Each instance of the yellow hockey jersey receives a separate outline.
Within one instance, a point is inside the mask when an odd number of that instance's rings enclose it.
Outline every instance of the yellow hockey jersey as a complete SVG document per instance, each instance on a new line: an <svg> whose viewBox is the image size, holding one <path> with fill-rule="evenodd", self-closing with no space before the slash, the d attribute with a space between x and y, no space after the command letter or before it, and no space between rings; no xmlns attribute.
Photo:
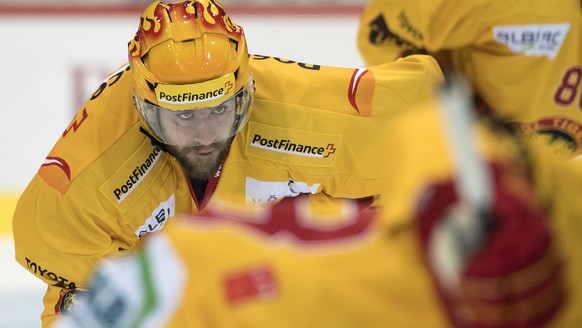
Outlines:
<svg viewBox="0 0 582 328"><path fill-rule="evenodd" d="M320 233L309 239L305 233L326 217L310 210L309 202L301 202L303 196L282 201L294 204L287 210L270 215L248 209L230 213L222 208L224 217L180 217L169 222L166 228L152 237L140 254L103 264L94 281L94 289L75 311L74 315L59 322L58 328L93 327L310 327L450 327L436 293L420 247L414 220L420 192L432 183L452 179L456 172L440 117L434 110L422 109L418 112L399 115L389 126L393 142L385 149L380 149L391 179L382 190L380 217L372 211L359 211L346 202L328 210L340 216L353 227L357 223L361 229L344 230L341 238L331 239ZM492 133L487 126L479 126L476 131L480 153L487 160L510 165L518 171L530 166L538 176L535 190L548 206L550 223L558 249L564 261L564 283L567 296L549 324L553 327L574 327L582 323L582 280L582 259L579 241L582 236L581 204L571 196L582 189L581 176L569 162L555 161L541 149L525 147L529 155L523 158L517 150L523 146L506 136ZM505 176L500 187L512 193L522 193L514 176ZM543 306L544 299L537 301L538 307ZM255 216L255 223L244 218ZM394 150L402 151L393 159Z"/></svg>
<svg viewBox="0 0 582 328"><path fill-rule="evenodd" d="M374 65L392 60L406 54L427 52L435 56L443 69L450 68L463 72L472 82L475 90L487 108L522 132L542 141L551 143L556 151L573 158L582 154L582 10L580 0L557 1L553 0L514 1L492 0L471 1L467 0L371 0L362 14L359 28L358 45L361 53L367 64Z"/></svg>
<svg viewBox="0 0 582 328"><path fill-rule="evenodd" d="M243 204L262 204L275 203L286 197L308 194L315 203L326 203L329 197L363 198L377 195L386 181L385 168L379 164L378 151L386 141L380 136L393 112L406 110L415 102L432 96L437 84L443 81L442 73L434 60L427 56L417 56L366 69L337 68L301 63L285 59L254 55L250 62L256 88L254 108L246 128L234 138L229 154L219 173L209 181L201 204L194 197L189 180L175 159L156 146L141 132L137 113L133 106L129 66L123 66L103 82L70 123L19 200L13 219L13 227L17 261L49 285L44 301L43 326L53 321L56 314L66 311L74 297L73 288L86 288L86 280L96 261L102 257L126 252L139 244L142 236L160 229L176 213L198 213L211 203L218 207L223 202Z"/></svg>

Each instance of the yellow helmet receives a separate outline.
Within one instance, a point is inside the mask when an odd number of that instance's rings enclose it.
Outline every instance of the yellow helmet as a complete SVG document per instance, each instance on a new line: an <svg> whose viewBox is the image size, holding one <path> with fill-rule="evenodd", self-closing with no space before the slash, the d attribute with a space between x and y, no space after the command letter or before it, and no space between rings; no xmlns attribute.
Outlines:
<svg viewBox="0 0 582 328"><path fill-rule="evenodd" d="M168 135L167 127L162 126L159 121L160 111L179 113L187 111L197 114L205 110L216 111L215 108L236 96L236 116L229 137L238 132L245 124L253 103L254 90L252 78L248 63L249 57L244 30L232 21L221 6L216 0L192 0L165 4L157 0L149 5L141 15L139 28L135 36L129 43L129 58L133 79L133 90L136 107L145 126L160 142L168 144L176 144Z"/></svg>

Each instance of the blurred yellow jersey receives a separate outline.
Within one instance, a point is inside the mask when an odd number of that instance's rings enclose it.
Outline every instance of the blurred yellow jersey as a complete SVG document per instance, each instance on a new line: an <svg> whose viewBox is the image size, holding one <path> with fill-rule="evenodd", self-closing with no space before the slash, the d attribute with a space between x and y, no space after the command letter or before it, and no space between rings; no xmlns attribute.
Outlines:
<svg viewBox="0 0 582 328"><path fill-rule="evenodd" d="M380 210L361 210L363 205L348 201L315 210L305 196L289 198L270 208L222 209L201 217L179 217L169 222L164 230L150 237L141 251L129 257L112 259L103 265L93 281L92 289L71 315L56 327L307 327L315 325L319 327L450 327L435 291L420 245L414 219L420 193L433 182L453 180L454 167L439 116L435 111L422 110L416 113L407 113L394 120L388 136L401 136L399 140L393 139L390 148L381 150L386 168L392 170L379 202ZM582 232L582 205L571 200L576 197L567 193L582 189L582 176L569 171L569 163L549 161L542 151L531 149L526 161L515 151L521 146L506 136L496 135L483 125L476 130L480 154L489 161L509 164L518 171L525 167L534 167L539 177L536 191L551 190L552 196L545 199L551 209L550 224L555 233L554 237L563 255L567 296L551 322L555 327L574 327L582 322L582 281L582 251L578 245ZM501 180L501 187L512 193L521 192L511 175ZM311 233L315 227L327 225L327 233ZM539 308L544 306L544 299L537 301Z"/></svg>
<svg viewBox="0 0 582 328"><path fill-rule="evenodd" d="M406 110L417 101L430 98L443 78L437 63L430 56L417 56L366 69L337 68L300 63L289 60L255 55L250 62L256 87L255 102L248 124L234 139L227 158L219 172L210 179L200 203L196 198L188 178L175 159L154 144L141 132L137 112L133 106L129 66L124 66L105 80L68 126L19 200L14 216L13 225L17 261L50 286L44 300L43 325L51 322L57 314L67 310L74 298L73 288L86 288L87 276L98 259L130 250L140 242L142 236L160 229L177 213L200 213L209 205L220 207L223 202L256 205L276 203L285 198L307 193L314 203L326 203L331 197L360 198L376 196L386 181L386 173L377 156L385 141L381 135L392 113Z"/></svg>
<svg viewBox="0 0 582 328"><path fill-rule="evenodd" d="M370 66L386 62L411 53L430 53L438 59L443 69L448 68L463 72L472 82L475 90L488 109L523 132L543 142L550 142L556 151L571 157L582 155L582 10L580 0L544 0L514 1L492 0L371 0L363 12L359 26L358 45L364 59Z"/></svg>

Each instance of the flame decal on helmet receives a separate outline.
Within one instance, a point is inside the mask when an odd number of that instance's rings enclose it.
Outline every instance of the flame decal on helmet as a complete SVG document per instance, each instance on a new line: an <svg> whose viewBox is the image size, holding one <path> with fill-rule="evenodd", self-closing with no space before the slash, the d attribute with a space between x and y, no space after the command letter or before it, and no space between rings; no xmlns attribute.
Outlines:
<svg viewBox="0 0 582 328"><path fill-rule="evenodd" d="M172 12L185 21L200 19L204 26L213 29L218 24L222 25L229 35L236 39L236 34L243 32L239 25L235 24L225 12L221 5L213 0L196 0L170 4L164 4L159 2L155 5L150 5L142 14L138 31L133 39L129 42L130 56L135 57L140 57L144 55L153 44L142 46L143 39L155 40L162 37L166 33L172 33L171 30L166 29L163 25L166 20L162 19L167 13ZM222 19L217 20L217 17Z"/></svg>
<svg viewBox="0 0 582 328"><path fill-rule="evenodd" d="M204 19L207 22L213 25L216 24L216 21L213 16L217 16L219 13L219 12L218 8L211 3L208 3L206 9L208 9L203 11Z"/></svg>
<svg viewBox="0 0 582 328"><path fill-rule="evenodd" d="M229 16L225 15L223 19L223 23L224 23L226 28L228 32L232 32L239 33L240 31L240 26L237 25L232 22Z"/></svg>
<svg viewBox="0 0 582 328"><path fill-rule="evenodd" d="M130 51L130 55L134 57L140 57L144 54L142 53L141 40L147 35L153 39L155 35L162 31L162 24L163 20L159 19L163 14L158 11L163 10L167 10L168 6L164 4L160 3L158 5L154 6L151 5L145 9L140 18L140 22L138 30L134 38L130 42L129 47Z"/></svg>
<svg viewBox="0 0 582 328"><path fill-rule="evenodd" d="M141 26L142 30L147 31L149 31L153 27L153 33L157 33L161 30L161 25L160 21L156 18L155 9L157 9L157 7L150 7L142 14L141 21Z"/></svg>
<svg viewBox="0 0 582 328"><path fill-rule="evenodd" d="M139 56L139 55L141 51L139 42L134 38L135 39L130 40L129 45L129 52L131 57L134 57Z"/></svg>
<svg viewBox="0 0 582 328"><path fill-rule="evenodd" d="M188 3L185 9L186 9L186 13L188 13L190 15L194 15L196 14L196 10L194 6L194 3L190 2L192 3Z"/></svg>
<svg viewBox="0 0 582 328"><path fill-rule="evenodd" d="M226 30L230 33L240 33L240 27L232 22L230 18L225 12L221 5L216 2L212 0L196 0L196 5L200 6L200 10L203 14L203 21L211 25L216 25L217 21L214 17L222 17L222 23Z"/></svg>

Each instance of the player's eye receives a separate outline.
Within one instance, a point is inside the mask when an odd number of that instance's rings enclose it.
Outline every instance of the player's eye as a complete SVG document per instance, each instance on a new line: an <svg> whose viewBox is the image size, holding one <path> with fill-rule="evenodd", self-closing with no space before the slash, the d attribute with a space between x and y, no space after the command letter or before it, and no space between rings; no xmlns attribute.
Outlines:
<svg viewBox="0 0 582 328"><path fill-rule="evenodd" d="M228 106L222 105L220 106L218 106L212 109L212 113L215 114L222 114L226 111L227 107Z"/></svg>
<svg viewBox="0 0 582 328"><path fill-rule="evenodd" d="M193 115L192 111L184 111L180 113L179 112L178 117L181 119L186 120L192 118L194 114Z"/></svg>

